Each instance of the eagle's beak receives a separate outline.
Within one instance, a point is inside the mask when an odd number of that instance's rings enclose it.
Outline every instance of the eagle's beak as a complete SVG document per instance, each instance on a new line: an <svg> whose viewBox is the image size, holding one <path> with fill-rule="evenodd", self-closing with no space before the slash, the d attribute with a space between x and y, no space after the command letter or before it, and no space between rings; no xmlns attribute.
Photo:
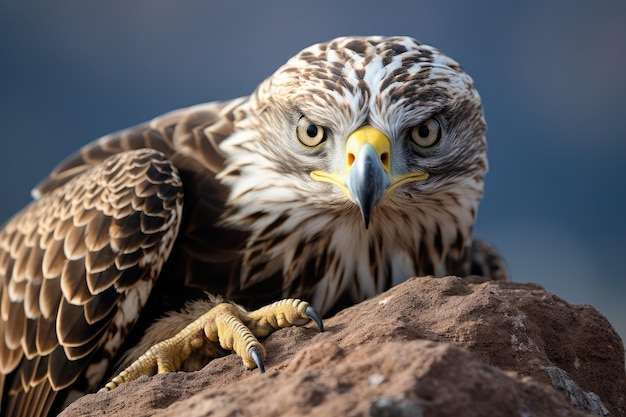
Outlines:
<svg viewBox="0 0 626 417"><path fill-rule="evenodd" d="M346 168L343 174L337 174L320 171L311 171L311 177L316 180L335 184L353 201L359 206L366 228L368 227L371 214L374 208L389 192L391 182L389 173L390 167L390 142L386 135L379 130L366 124L354 131L348 138L346 144Z"/></svg>
<svg viewBox="0 0 626 417"><path fill-rule="evenodd" d="M397 187L408 182L424 180L429 177L426 172L419 170L408 174L392 175L390 171L391 163L391 143L387 136L379 130L369 125L364 125L353 132L348 138L346 144L346 169L343 174L337 174L320 171L312 171L311 176L314 180L336 184L345 194L349 198L359 206L366 229L369 225L370 217L375 206L387 196L392 194Z"/></svg>
<svg viewBox="0 0 626 417"><path fill-rule="evenodd" d="M375 206L384 198L391 183L389 171L390 157L390 142L386 135L372 126L366 125L353 132L348 138L346 145L346 155L348 172L344 183L353 201L359 206L366 228L368 227L371 214Z"/></svg>

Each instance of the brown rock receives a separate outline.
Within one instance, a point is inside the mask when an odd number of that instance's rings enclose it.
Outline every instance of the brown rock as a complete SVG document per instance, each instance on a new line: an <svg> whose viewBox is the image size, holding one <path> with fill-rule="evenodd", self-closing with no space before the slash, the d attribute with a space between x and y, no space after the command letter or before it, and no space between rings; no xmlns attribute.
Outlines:
<svg viewBox="0 0 626 417"><path fill-rule="evenodd" d="M113 392L85 396L66 409L62 417L111 415L122 416L290 416L294 415L335 416L540 416L626 415L626 379L623 344L607 320L591 306L573 306L533 284L490 282L475 284L453 277L412 279L379 296L348 309L325 321L327 332L320 334L310 325L278 331L264 342L268 352L266 374L245 370L235 355L214 360L200 372L167 374L124 384Z"/></svg>

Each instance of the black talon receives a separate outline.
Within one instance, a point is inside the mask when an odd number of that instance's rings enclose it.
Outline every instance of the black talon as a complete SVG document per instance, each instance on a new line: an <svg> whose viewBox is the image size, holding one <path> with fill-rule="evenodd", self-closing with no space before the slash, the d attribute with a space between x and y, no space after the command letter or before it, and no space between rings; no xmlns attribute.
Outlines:
<svg viewBox="0 0 626 417"><path fill-rule="evenodd" d="M250 357L252 358L260 371L260 373L264 373L265 371L264 365L259 350L255 347L251 347L249 353Z"/></svg>
<svg viewBox="0 0 626 417"><path fill-rule="evenodd" d="M324 328L322 320L319 315L317 311L312 307L308 306L305 311L308 317L315 321L318 327L320 332L324 332Z"/></svg>

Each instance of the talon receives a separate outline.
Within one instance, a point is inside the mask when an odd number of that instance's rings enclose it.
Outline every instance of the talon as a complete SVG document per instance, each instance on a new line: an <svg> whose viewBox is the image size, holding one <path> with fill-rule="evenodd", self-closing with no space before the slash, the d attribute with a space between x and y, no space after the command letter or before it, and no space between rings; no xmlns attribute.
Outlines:
<svg viewBox="0 0 626 417"><path fill-rule="evenodd" d="M253 360L260 371L260 373L264 373L266 371L265 370L262 357L260 352L256 347L252 347L249 351L249 355Z"/></svg>
<svg viewBox="0 0 626 417"><path fill-rule="evenodd" d="M309 318L310 318L315 321L318 327L320 332L324 332L324 328L322 320L319 315L317 311L312 307L308 305L305 311L305 312Z"/></svg>
<svg viewBox="0 0 626 417"><path fill-rule="evenodd" d="M256 366L261 374L265 372L264 360L266 353L263 345L258 342L258 338L266 337L278 329L307 323L310 319L315 321L320 332L324 331L322 319L315 309L299 299L284 299L253 311L246 311L243 307L230 303L220 303L209 308L207 312L194 320L175 335L153 345L106 385L101 391L111 390L123 383L135 380L143 375L151 376L156 374L181 370L188 365L195 367L198 361L208 361L223 354L223 350L233 351L240 357L247 368L252 369ZM184 365L189 360L188 364Z"/></svg>

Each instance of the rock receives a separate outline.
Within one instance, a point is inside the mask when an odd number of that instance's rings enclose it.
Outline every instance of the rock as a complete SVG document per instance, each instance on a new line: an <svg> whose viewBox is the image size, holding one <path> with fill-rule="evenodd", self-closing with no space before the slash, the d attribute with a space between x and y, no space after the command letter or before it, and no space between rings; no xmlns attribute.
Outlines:
<svg viewBox="0 0 626 417"><path fill-rule="evenodd" d="M232 355L216 359L199 372L166 374L125 384L110 393L86 395L62 412L62 417L112 415L121 416L290 416L294 415L329 416L415 417L430 416L549 416L626 415L626 379L623 343L608 321L590 305L571 305L535 285L504 282L470 283L462 278L414 278L376 297L345 310L325 321L327 332L319 334L312 325L280 330L265 340L268 355L265 374L244 370L239 358Z"/></svg>

